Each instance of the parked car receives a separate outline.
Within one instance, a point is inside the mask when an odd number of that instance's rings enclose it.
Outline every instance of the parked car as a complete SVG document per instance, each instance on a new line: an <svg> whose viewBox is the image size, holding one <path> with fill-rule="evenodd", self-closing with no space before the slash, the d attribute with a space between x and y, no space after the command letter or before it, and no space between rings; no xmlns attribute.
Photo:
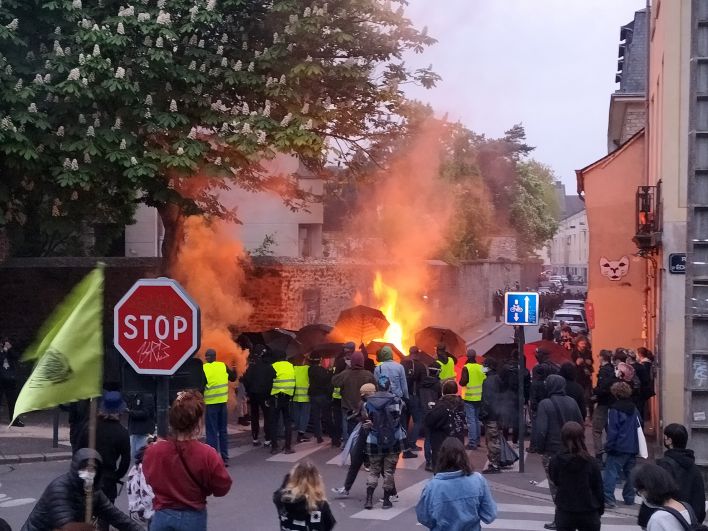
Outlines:
<svg viewBox="0 0 708 531"><path fill-rule="evenodd" d="M564 321L571 329L574 333L587 334L589 329L584 313L584 310L569 308L562 308L555 311L551 322L556 326L560 325L560 321Z"/></svg>
<svg viewBox="0 0 708 531"><path fill-rule="evenodd" d="M585 309L585 301L581 300L575 300L569 299L563 301L562 306L563 308L584 309Z"/></svg>

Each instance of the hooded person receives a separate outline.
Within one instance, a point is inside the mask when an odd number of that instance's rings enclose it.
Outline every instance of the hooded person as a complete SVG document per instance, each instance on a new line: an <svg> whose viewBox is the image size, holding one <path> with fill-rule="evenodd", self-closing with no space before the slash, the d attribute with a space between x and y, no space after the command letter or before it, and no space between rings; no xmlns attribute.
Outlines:
<svg viewBox="0 0 708 531"><path fill-rule="evenodd" d="M47 487L38 501L21 529L25 531L43 531L49 529L58 529L72 523L84 522L86 509L85 479L93 478L93 513L101 520L122 531L140 531L144 528L114 506L99 487L101 482L102 458L96 450L83 448L74 453L69 471L53 480Z"/></svg>
<svg viewBox="0 0 708 531"><path fill-rule="evenodd" d="M352 353L350 366L342 372L335 375L332 379L332 386L340 388L341 395L341 407L347 421L347 433L351 433L357 422L355 416L357 410L360 402L360 390L362 386L367 383L375 384L375 379L373 374L365 369L364 355L360 352L356 351Z"/></svg>
<svg viewBox="0 0 708 531"><path fill-rule="evenodd" d="M404 400L409 400L409 393L405 370L401 364L393 361L393 351L391 347L387 345L380 349L378 356L380 363L374 370L374 376L377 381L382 376L387 377L390 382L391 392L398 397Z"/></svg>
<svg viewBox="0 0 708 531"><path fill-rule="evenodd" d="M574 399L566 395L566 381L561 375L551 374L546 378L545 385L547 397L539 403L532 443L535 449L542 454L542 463L549 482L549 488L554 502L557 494L557 488L549 473L549 465L552 458L563 451L563 445L561 437L561 430L566 422L574 421L581 425L584 423L583 416L577 404ZM547 529L556 529L555 517L553 522L543 526Z"/></svg>
<svg viewBox="0 0 708 531"><path fill-rule="evenodd" d="M442 393L442 388L439 376L439 367L436 363L427 367L426 375L422 380L420 385L419 394L422 409L425 415L433 408L439 399ZM432 451L430 435L430 430L425 429L424 451L425 463L425 470L431 472L433 471Z"/></svg>
<svg viewBox="0 0 708 531"><path fill-rule="evenodd" d="M251 422L251 427L253 446L260 446L260 413L262 412L264 420L264 446L271 446L270 425L270 411L267 405L268 400L271 395L273 383L276 373L271 363L267 361L270 356L267 347L257 344L249 355L249 360L252 360L241 379L249 399Z"/></svg>
<svg viewBox="0 0 708 531"><path fill-rule="evenodd" d="M453 380L447 380L442 383L442 396L427 414L424 421L427 430L429 430L433 465L437 468L438 455L444 441L449 437L454 437L458 439L464 444L465 431L465 406L458 392L458 384Z"/></svg>
<svg viewBox="0 0 708 531"><path fill-rule="evenodd" d="M576 366L573 363L567 362L561 365L559 375L563 377L566 381L566 395L569 396L575 400L582 414L586 411L585 389L576 381L576 377L578 370Z"/></svg>
<svg viewBox="0 0 708 531"><path fill-rule="evenodd" d="M407 432L407 444L402 458L417 458L416 452L422 450L417 445L418 437L423 426L423 410L419 392L423 379L427 376L426 366L420 360L420 350L416 345L409 348L409 356L402 360L401 363L406 375L406 379L409 395L409 399L405 403L405 408L402 423Z"/></svg>
<svg viewBox="0 0 708 531"><path fill-rule="evenodd" d="M342 442L342 438L347 439L347 428L346 413L343 408L341 390L339 387L333 384L333 388L331 396L331 405L330 409L331 415L331 443L333 447L339 447ZM337 356L334 361L333 368L333 375L336 376L340 374L351 365L351 357L356 347L354 342L349 341L342 346L342 351Z"/></svg>

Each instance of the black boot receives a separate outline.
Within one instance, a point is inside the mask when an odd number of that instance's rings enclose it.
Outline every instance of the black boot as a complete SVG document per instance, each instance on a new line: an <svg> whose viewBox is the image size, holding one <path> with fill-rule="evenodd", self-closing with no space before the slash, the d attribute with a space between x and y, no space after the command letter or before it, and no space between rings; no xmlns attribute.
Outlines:
<svg viewBox="0 0 708 531"><path fill-rule="evenodd" d="M375 487L367 487L365 506L364 505L365 509L373 509L373 496L375 489Z"/></svg>
<svg viewBox="0 0 708 531"><path fill-rule="evenodd" d="M384 509L388 509L392 507L392 503L390 499L390 492L385 490L384 495L382 507Z"/></svg>

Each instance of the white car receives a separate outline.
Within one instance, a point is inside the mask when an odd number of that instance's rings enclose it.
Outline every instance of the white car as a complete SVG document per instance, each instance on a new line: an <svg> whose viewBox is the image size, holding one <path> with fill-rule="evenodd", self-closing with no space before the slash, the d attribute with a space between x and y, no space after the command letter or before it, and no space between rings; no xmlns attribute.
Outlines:
<svg viewBox="0 0 708 531"><path fill-rule="evenodd" d="M584 314L584 310L569 308L562 308L555 311L551 321L557 328L562 320L569 326L574 333L588 334L588 326Z"/></svg>
<svg viewBox="0 0 708 531"><path fill-rule="evenodd" d="M585 309L585 301L581 300L565 300L561 303L563 308L576 309Z"/></svg>

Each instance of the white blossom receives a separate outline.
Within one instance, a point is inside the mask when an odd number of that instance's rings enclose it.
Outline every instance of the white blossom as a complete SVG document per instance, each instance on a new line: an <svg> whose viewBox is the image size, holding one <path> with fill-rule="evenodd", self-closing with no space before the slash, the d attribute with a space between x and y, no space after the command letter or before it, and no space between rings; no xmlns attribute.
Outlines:
<svg viewBox="0 0 708 531"><path fill-rule="evenodd" d="M59 137L63 137L65 132L64 126L59 126L56 132L56 135Z"/></svg>
<svg viewBox="0 0 708 531"><path fill-rule="evenodd" d="M86 133L86 136L89 137L95 137L95 130L93 126L88 126Z"/></svg>
<svg viewBox="0 0 708 531"><path fill-rule="evenodd" d="M281 85L285 85L286 82L286 78L285 74L282 74L279 80L279 84Z"/></svg>
<svg viewBox="0 0 708 531"><path fill-rule="evenodd" d="M225 122L223 122L220 131L223 134L227 133L229 130L229 124Z"/></svg>
<svg viewBox="0 0 708 531"><path fill-rule="evenodd" d="M242 69L242 61L240 60L238 60L233 67L234 70L237 71L241 71Z"/></svg>
<svg viewBox="0 0 708 531"><path fill-rule="evenodd" d="M305 130L309 130L313 129L314 124L312 119L309 119L304 126L301 126L301 128Z"/></svg>
<svg viewBox="0 0 708 531"><path fill-rule="evenodd" d="M191 70L196 70L196 61L192 60L194 61L191 61L189 66L188 69Z"/></svg>
<svg viewBox="0 0 708 531"><path fill-rule="evenodd" d="M119 66L119 67L116 68L115 74L115 78L118 79L123 79L125 76L125 70L124 68Z"/></svg>
<svg viewBox="0 0 708 531"><path fill-rule="evenodd" d="M151 38L148 34L144 39L143 42L144 46L148 47L152 47L153 43L153 42Z"/></svg>
<svg viewBox="0 0 708 531"><path fill-rule="evenodd" d="M158 48L162 48L164 43L163 39L161 36L157 38L155 42L155 46Z"/></svg>
<svg viewBox="0 0 708 531"><path fill-rule="evenodd" d="M71 170L76 171L80 168L79 167L77 159L74 158L71 162Z"/></svg>
<svg viewBox="0 0 708 531"><path fill-rule="evenodd" d="M288 43L287 49L288 51L292 51L294 48L294 43L290 43L289 45Z"/></svg>
<svg viewBox="0 0 708 531"><path fill-rule="evenodd" d="M251 127L249 123L244 123L241 132L243 134L250 134L251 132Z"/></svg>
<svg viewBox="0 0 708 531"><path fill-rule="evenodd" d="M6 25L6 28L12 31L18 30L19 22L18 18L14 18L11 22Z"/></svg>
<svg viewBox="0 0 708 531"><path fill-rule="evenodd" d="M266 143L266 134L264 131L260 131L258 134L257 141L258 144L262 144L261 145Z"/></svg>
<svg viewBox="0 0 708 531"><path fill-rule="evenodd" d="M87 87L89 82L89 80L85 77L84 76L81 80L82 85L85 87Z"/></svg>
<svg viewBox="0 0 708 531"><path fill-rule="evenodd" d="M166 5L166 0L158 0L157 5L158 9L164 9L164 8Z"/></svg>
<svg viewBox="0 0 708 531"><path fill-rule="evenodd" d="M15 86L15 91L18 92L22 90L23 86L23 81L20 77L17 82Z"/></svg>
<svg viewBox="0 0 708 531"><path fill-rule="evenodd" d="M255 66L254 62L250 62L248 66L248 72L253 72L255 68Z"/></svg>
<svg viewBox="0 0 708 531"><path fill-rule="evenodd" d="M178 46L174 46L173 49L173 53L177 53L178 49Z"/></svg>
<svg viewBox="0 0 708 531"><path fill-rule="evenodd" d="M77 191L73 191L71 195L71 200L77 200L78 198L78 193Z"/></svg>
<svg viewBox="0 0 708 531"><path fill-rule="evenodd" d="M273 44L277 44L279 41L279 35L276 31L273 35Z"/></svg>
<svg viewBox="0 0 708 531"><path fill-rule="evenodd" d="M312 62L313 60L313 58L309 55L308 55L305 60L305 62Z"/></svg>
<svg viewBox="0 0 708 531"><path fill-rule="evenodd" d="M224 51L224 48L221 44L217 49L217 55L223 55Z"/></svg>
<svg viewBox="0 0 708 531"><path fill-rule="evenodd" d="M127 147L127 143L125 139L122 139L119 148L121 150L125 150Z"/></svg>
<svg viewBox="0 0 708 531"><path fill-rule="evenodd" d="M129 6L125 8L120 7L118 14L119 17L125 17L134 16L135 12L134 8L133 6Z"/></svg>
<svg viewBox="0 0 708 531"><path fill-rule="evenodd" d="M13 70L11 65L7 65L5 69L5 73L7 76L11 76L13 71Z"/></svg>
<svg viewBox="0 0 708 531"><path fill-rule="evenodd" d="M242 43L242 50L244 50L244 51L248 50L248 43L245 39Z"/></svg>
<svg viewBox="0 0 708 531"><path fill-rule="evenodd" d="M148 13L139 13L137 17L138 22L145 22L150 20L150 14Z"/></svg>
<svg viewBox="0 0 708 531"><path fill-rule="evenodd" d="M308 114L310 106L308 102L306 102L303 106L301 110L301 114Z"/></svg>
<svg viewBox="0 0 708 531"><path fill-rule="evenodd" d="M297 14L293 14L289 16L289 22L290 24L294 24L298 22L298 16Z"/></svg>
<svg viewBox="0 0 708 531"><path fill-rule="evenodd" d="M221 61L221 67L226 68L228 65L228 59L225 57L223 57Z"/></svg>
<svg viewBox="0 0 708 531"><path fill-rule="evenodd" d="M90 29L91 25L91 21L88 19L83 18L81 22L81 27L84 29Z"/></svg>
<svg viewBox="0 0 708 531"><path fill-rule="evenodd" d="M228 35L225 33L223 33L221 37L221 43L224 44L228 43Z"/></svg>
<svg viewBox="0 0 708 531"><path fill-rule="evenodd" d="M171 16L170 14L163 11L160 11L156 20L157 24L164 25L170 25L171 23Z"/></svg>
<svg viewBox="0 0 708 531"><path fill-rule="evenodd" d="M245 115L249 115L250 113L249 106L247 102L244 102L242 106L241 112Z"/></svg>
<svg viewBox="0 0 708 531"><path fill-rule="evenodd" d="M221 157L217 157L214 161L214 164L218 166L220 166L222 165L222 161Z"/></svg>
<svg viewBox="0 0 708 531"><path fill-rule="evenodd" d="M180 156L184 154L184 150L183 147L178 147L176 154Z"/></svg>
<svg viewBox="0 0 708 531"><path fill-rule="evenodd" d="M76 81L80 79L80 72L79 68L74 68L70 70L67 80L72 81Z"/></svg>
<svg viewBox="0 0 708 531"><path fill-rule="evenodd" d="M120 117L116 117L116 119L112 128L114 130L120 130L122 126L122 120Z"/></svg>
<svg viewBox="0 0 708 531"><path fill-rule="evenodd" d="M188 135L186 137L192 140L196 139L196 128L194 127L193 126L190 130Z"/></svg>
<svg viewBox="0 0 708 531"><path fill-rule="evenodd" d="M261 56L261 52L257 50L254 53L254 57L257 58L259 58Z"/></svg>
<svg viewBox="0 0 708 531"><path fill-rule="evenodd" d="M200 48L204 48L205 44L205 41L202 39L201 38L198 42L198 47Z"/></svg>
<svg viewBox="0 0 708 531"><path fill-rule="evenodd" d="M130 158L131 165L137 165L138 163L137 159L134 156Z"/></svg>
<svg viewBox="0 0 708 531"><path fill-rule="evenodd" d="M10 118L6 116L0 121L0 130L9 130L15 132L17 131L17 129Z"/></svg>
<svg viewBox="0 0 708 531"><path fill-rule="evenodd" d="M84 66L86 59L83 53L80 53L79 56L79 64Z"/></svg>
<svg viewBox="0 0 708 531"><path fill-rule="evenodd" d="M207 11L212 11L215 9L216 5L216 0L208 0L207 5L206 7Z"/></svg>
<svg viewBox="0 0 708 531"><path fill-rule="evenodd" d="M85 164L89 164L93 161L92 160L89 153L85 151L84 155L83 160Z"/></svg>
<svg viewBox="0 0 708 531"><path fill-rule="evenodd" d="M71 167L71 161L69 158L65 158L63 163L63 167L64 169L69 170Z"/></svg>
<svg viewBox="0 0 708 531"><path fill-rule="evenodd" d="M265 105L263 111L263 116L266 117L270 117L271 111L271 102L268 100L266 100Z"/></svg>
<svg viewBox="0 0 708 531"><path fill-rule="evenodd" d="M178 111L178 107L176 101L173 99L172 98L169 108L170 112L176 112Z"/></svg>
<svg viewBox="0 0 708 531"><path fill-rule="evenodd" d="M78 116L78 120L79 124L85 124L86 122L86 118L84 114L82 113L81 112Z"/></svg>
<svg viewBox="0 0 708 531"><path fill-rule="evenodd" d="M122 22L119 22L117 26L116 32L120 35L125 35L125 31L124 26Z"/></svg>
<svg viewBox="0 0 708 531"><path fill-rule="evenodd" d="M198 40L198 39L195 33L191 38L190 37L189 44L190 46L194 46L197 44Z"/></svg>
<svg viewBox="0 0 708 531"><path fill-rule="evenodd" d="M311 9L310 7L306 7L303 13L303 17L307 18L307 17L311 16Z"/></svg>
<svg viewBox="0 0 708 531"><path fill-rule="evenodd" d="M282 127L286 127L291 121L293 116L292 113L287 113L281 121L280 124Z"/></svg>
<svg viewBox="0 0 708 531"><path fill-rule="evenodd" d="M169 92L170 91L172 91L172 86L170 82L167 82L165 85L165 90Z"/></svg>
<svg viewBox="0 0 708 531"><path fill-rule="evenodd" d="M93 57L100 57L101 52L98 44L95 44L92 52Z"/></svg>
<svg viewBox="0 0 708 531"><path fill-rule="evenodd" d="M100 28L99 27L95 22L92 27L92 31L100 31Z"/></svg>
<svg viewBox="0 0 708 531"><path fill-rule="evenodd" d="M44 77L44 84L49 84L51 81L51 74L47 73Z"/></svg>
<svg viewBox="0 0 708 531"><path fill-rule="evenodd" d="M268 88L272 86L276 81L275 79L270 76L269 75L266 81L266 88Z"/></svg>
<svg viewBox="0 0 708 531"><path fill-rule="evenodd" d="M43 83L43 80L41 74L36 74L35 79L34 77L33 83L40 85L44 84Z"/></svg>
<svg viewBox="0 0 708 531"><path fill-rule="evenodd" d="M28 110L29 113L36 113L38 112L36 104L34 102L29 105Z"/></svg>
<svg viewBox="0 0 708 531"><path fill-rule="evenodd" d="M206 64L204 63L203 62L200 66L199 71L203 73L206 72Z"/></svg>
<svg viewBox="0 0 708 531"><path fill-rule="evenodd" d="M60 41L55 40L53 45L53 49L54 53L58 56L63 56L64 52L59 42Z"/></svg>
<svg viewBox="0 0 708 531"><path fill-rule="evenodd" d="M325 10L322 8L320 8L315 11L315 13L316 15L321 17L325 15Z"/></svg>
<svg viewBox="0 0 708 531"><path fill-rule="evenodd" d="M149 94L148 94L145 99L145 105L147 105L149 106L153 104L153 100L151 95Z"/></svg>
<svg viewBox="0 0 708 531"><path fill-rule="evenodd" d="M197 5L193 5L189 10L190 16L191 21L195 21L196 17L197 14L199 9Z"/></svg>
<svg viewBox="0 0 708 531"><path fill-rule="evenodd" d="M67 56L71 55L71 48L67 46L67 47L64 48L63 53L66 57Z"/></svg>

